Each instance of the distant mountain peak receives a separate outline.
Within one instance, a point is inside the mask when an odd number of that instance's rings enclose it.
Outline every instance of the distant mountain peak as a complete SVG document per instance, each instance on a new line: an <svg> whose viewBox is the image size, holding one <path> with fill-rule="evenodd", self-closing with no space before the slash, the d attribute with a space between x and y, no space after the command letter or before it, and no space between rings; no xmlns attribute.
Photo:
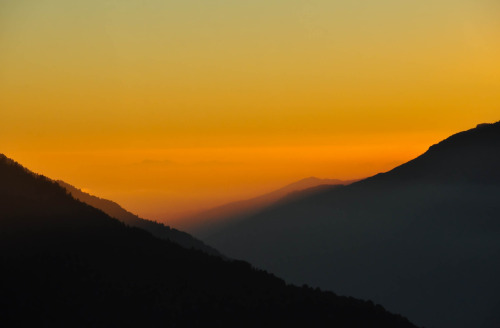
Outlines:
<svg viewBox="0 0 500 328"><path fill-rule="evenodd" d="M219 229L235 219L252 215L274 204L276 204L281 200L288 200L292 198L296 199L310 194L315 189L322 186L325 187L351 184L358 180L345 181L337 179L322 179L314 176L310 176L297 181L293 182L278 189L253 198L247 199L225 204L194 215L185 219L182 229L187 231L198 237L203 236Z"/></svg>
<svg viewBox="0 0 500 328"><path fill-rule="evenodd" d="M311 176L309 177L307 177L297 181L297 182L308 181L313 181L324 180L322 179L317 177Z"/></svg>

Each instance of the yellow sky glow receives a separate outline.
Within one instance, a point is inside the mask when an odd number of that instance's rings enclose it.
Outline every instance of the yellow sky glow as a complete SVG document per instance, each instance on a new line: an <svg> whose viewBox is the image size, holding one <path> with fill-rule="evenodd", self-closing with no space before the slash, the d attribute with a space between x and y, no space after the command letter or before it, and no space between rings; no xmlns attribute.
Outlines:
<svg viewBox="0 0 500 328"><path fill-rule="evenodd" d="M473 127L477 123L500 120L500 5L494 0L355 1L297 0L214 1L50 0L20 0L0 2L0 151L34 170L117 201L143 217L169 222L187 212L262 193L307 176L344 179L359 178L387 170L424 152L430 145L455 132Z"/></svg>

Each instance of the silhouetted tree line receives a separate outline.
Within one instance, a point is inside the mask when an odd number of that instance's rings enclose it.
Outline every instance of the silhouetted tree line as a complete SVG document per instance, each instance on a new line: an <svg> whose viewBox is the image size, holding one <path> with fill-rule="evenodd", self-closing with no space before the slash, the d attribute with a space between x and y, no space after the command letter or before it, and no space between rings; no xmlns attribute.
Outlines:
<svg viewBox="0 0 500 328"><path fill-rule="evenodd" d="M94 196L86 193L62 181L57 181L57 183L70 192L73 197L102 211L110 216L119 220L127 225L140 228L149 232L158 238L172 241L186 248L192 248L201 250L208 254L222 256L219 252L201 241L182 231L177 230L158 222L143 219L132 213L127 211L118 204L112 201Z"/></svg>

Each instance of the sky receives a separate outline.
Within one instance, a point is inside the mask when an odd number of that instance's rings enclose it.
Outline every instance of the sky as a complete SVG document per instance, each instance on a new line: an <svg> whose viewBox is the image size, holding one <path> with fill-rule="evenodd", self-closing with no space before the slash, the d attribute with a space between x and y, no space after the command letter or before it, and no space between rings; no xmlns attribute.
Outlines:
<svg viewBox="0 0 500 328"><path fill-rule="evenodd" d="M474 127L478 123L500 121L500 2L496 0L348 0L165 1L161 0L0 0L0 151L38 173L63 180L93 194L114 200L143 217L173 224L183 215L230 201L255 196L309 176L342 179L360 178L386 171L423 153L428 147L454 133Z"/></svg>

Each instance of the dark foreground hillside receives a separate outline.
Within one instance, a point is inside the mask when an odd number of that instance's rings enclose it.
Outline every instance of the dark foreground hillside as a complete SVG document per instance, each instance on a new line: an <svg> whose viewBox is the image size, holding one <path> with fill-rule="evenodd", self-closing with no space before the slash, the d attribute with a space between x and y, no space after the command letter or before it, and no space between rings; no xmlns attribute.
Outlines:
<svg viewBox="0 0 500 328"><path fill-rule="evenodd" d="M248 261L258 267L268 270L293 283L300 284L304 283L335 291L340 294L373 300L384 305L391 311L402 313L419 326L447 328L500 328L500 122L493 124L483 124L473 129L456 134L433 146L423 155L390 171L347 186L327 190L302 199L280 204L249 218L242 220L205 240L228 256Z"/></svg>
<svg viewBox="0 0 500 328"><path fill-rule="evenodd" d="M281 280L267 273L255 270L243 262L231 262L193 250L189 250L167 241L158 239L143 230L128 227L98 210L74 199L55 183L41 176L34 175L2 155L0 161L0 320L2 327L248 327L282 327L291 326L318 327L415 327L405 319L389 313L372 303L311 289L288 286Z"/></svg>

